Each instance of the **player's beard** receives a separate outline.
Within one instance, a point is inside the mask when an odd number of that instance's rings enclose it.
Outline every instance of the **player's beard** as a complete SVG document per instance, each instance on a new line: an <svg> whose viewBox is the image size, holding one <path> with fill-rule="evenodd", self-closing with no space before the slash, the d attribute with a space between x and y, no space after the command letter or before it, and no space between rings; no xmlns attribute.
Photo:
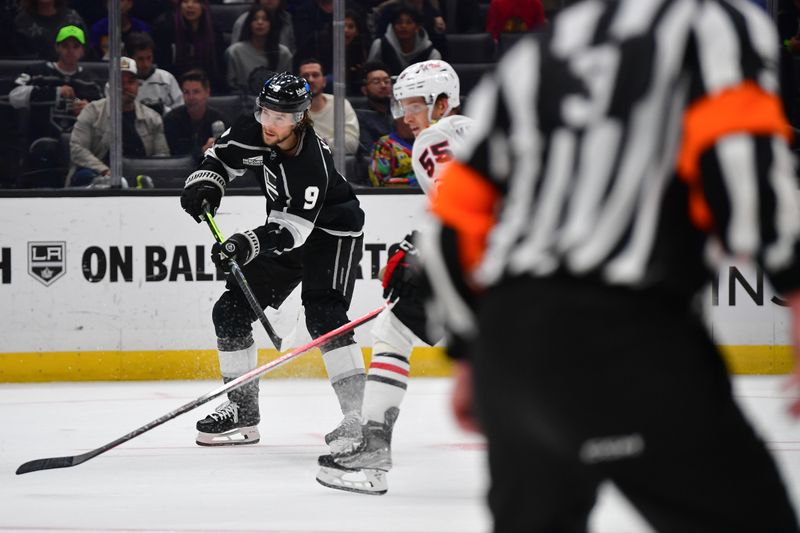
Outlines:
<svg viewBox="0 0 800 533"><path fill-rule="evenodd" d="M283 137L279 137L273 142L269 142L266 137L266 134L262 131L262 138L265 144L266 145L272 148L279 148L278 144L279 145L290 138L295 131L291 131Z"/></svg>

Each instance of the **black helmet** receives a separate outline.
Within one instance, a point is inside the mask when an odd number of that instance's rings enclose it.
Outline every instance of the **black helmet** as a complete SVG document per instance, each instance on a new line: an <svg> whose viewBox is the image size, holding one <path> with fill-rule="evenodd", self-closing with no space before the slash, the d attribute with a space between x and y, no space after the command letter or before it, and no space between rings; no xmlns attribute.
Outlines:
<svg viewBox="0 0 800 533"><path fill-rule="evenodd" d="M266 80L257 98L257 103L259 107L285 113L302 113L310 107L311 101L310 87L305 79L286 72L282 72L273 76Z"/></svg>

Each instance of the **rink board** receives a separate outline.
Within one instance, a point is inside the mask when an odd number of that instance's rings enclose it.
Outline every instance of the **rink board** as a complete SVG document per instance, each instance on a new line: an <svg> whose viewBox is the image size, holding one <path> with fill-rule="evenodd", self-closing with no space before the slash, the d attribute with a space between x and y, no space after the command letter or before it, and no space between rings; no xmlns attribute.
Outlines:
<svg viewBox="0 0 800 533"><path fill-rule="evenodd" d="M198 225L181 211L177 197L127 197L35 198L0 198L0 355L0 382L27 381L130 379L182 379L215 377L217 368L211 310L225 284L208 259L212 238L205 225ZM726 264L720 270L719 279L705 297L710 328L735 373L788 373L792 364L788 313L759 270L745 265ZM362 195L360 199L366 213L365 246L350 313L352 319L382 305L378 271L396 245L415 225L423 210L424 195ZM257 196L232 196L225 199L216 219L224 235L263 224L265 199ZM297 291L278 312L270 315L280 333L285 335L295 323L301 324L293 346L307 342ZM440 376L449 374L449 365L438 349L421 347L413 353L413 374ZM318 352L309 353L276 372L274 376L322 376L325 372ZM254 328L262 362L276 356L258 323ZM356 338L368 357L372 339L368 325L357 331Z"/></svg>

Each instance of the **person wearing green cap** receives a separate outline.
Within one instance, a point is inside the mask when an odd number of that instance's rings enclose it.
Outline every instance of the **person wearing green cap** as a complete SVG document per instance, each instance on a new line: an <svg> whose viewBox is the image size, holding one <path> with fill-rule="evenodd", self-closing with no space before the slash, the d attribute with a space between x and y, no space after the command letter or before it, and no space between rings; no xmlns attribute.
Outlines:
<svg viewBox="0 0 800 533"><path fill-rule="evenodd" d="M16 109L29 109L27 129L31 142L26 156L20 185L36 187L48 186L63 187L68 161L61 161L60 137L71 132L80 111L90 102L102 97L101 89L93 75L79 66L85 52L86 35L82 29L74 25L66 25L57 31L55 41L56 61L34 63L16 79L15 86L9 94L9 102Z"/></svg>
<svg viewBox="0 0 800 533"><path fill-rule="evenodd" d="M66 26L73 25L87 33L87 26L79 14L74 10L66 7L66 0L21 0L19 12L15 18L16 35L18 52L25 57L54 61L58 59L52 45L60 29ZM85 38L82 44L86 45Z"/></svg>

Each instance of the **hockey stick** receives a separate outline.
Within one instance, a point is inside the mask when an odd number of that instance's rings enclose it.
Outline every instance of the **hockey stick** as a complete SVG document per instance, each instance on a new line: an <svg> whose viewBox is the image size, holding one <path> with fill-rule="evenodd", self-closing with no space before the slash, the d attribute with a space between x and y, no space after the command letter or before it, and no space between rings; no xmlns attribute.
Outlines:
<svg viewBox="0 0 800 533"><path fill-rule="evenodd" d="M24 463L16 471L17 475L41 470L70 467L81 464L146 432L219 396L240 387L246 383L281 366L302 354L360 326L378 316L386 307L382 306L309 342L287 353L268 363L250 371L220 387L156 419L113 441L100 447L80 455L61 457L38 459Z"/></svg>
<svg viewBox="0 0 800 533"><path fill-rule="evenodd" d="M275 348L279 351L281 350L282 340L277 334L270 323L252 291L237 262L233 259L229 259L228 263L232 274L250 306L265 329ZM211 214L205 203L204 218L217 242L221 245L225 240L222 235Z"/></svg>

